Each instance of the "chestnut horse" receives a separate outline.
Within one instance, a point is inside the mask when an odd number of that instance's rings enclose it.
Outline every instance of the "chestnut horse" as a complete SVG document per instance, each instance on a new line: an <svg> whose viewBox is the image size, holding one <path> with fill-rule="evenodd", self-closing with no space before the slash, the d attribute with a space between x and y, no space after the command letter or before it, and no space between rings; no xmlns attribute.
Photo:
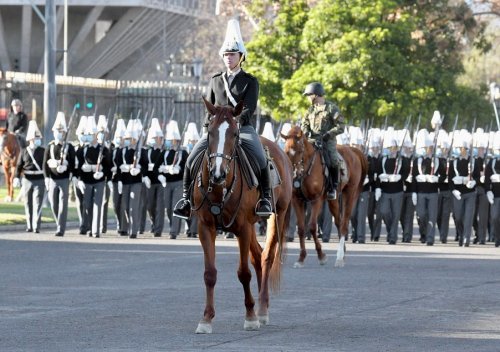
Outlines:
<svg viewBox="0 0 500 352"><path fill-rule="evenodd" d="M197 213L199 238L204 252L204 280L206 288L206 303L203 316L196 329L196 333L212 333L212 320L215 316L214 297L214 289L217 278L217 271L215 265L215 242L218 229L234 233L238 239L240 257L237 275L243 287L246 312L244 324L244 330L258 330L261 324L266 325L269 321L268 309L269 305L269 285L274 289L278 289L281 271L281 264L286 227L290 214L288 210L291 202L292 191L291 164L284 152L274 143L261 137L262 144L268 148L282 182L273 189L273 200L275 212L268 220L266 241L264 251L257 240L254 224L260 219L255 213L255 206L259 199L257 187L250 188L242 169L241 152L239 140L239 122L237 117L241 112L243 104L239 103L235 108L215 106L204 99L207 110L212 116L209 123L207 140L208 146L205 152L193 186L193 212ZM255 270L259 292L259 307L257 316L254 310L255 302L250 289L251 273L249 266L249 258Z"/></svg>
<svg viewBox="0 0 500 352"><path fill-rule="evenodd" d="M14 191L13 182L18 159L20 152L20 147L15 134L8 132L6 127L0 127L0 151L1 155L0 157L4 172L5 179L7 188L7 194L6 201L11 202L14 198Z"/></svg>
<svg viewBox="0 0 500 352"><path fill-rule="evenodd" d="M311 210L307 227L313 237L318 257L321 265L325 264L327 260L326 254L322 250L317 234L317 220L321 210L323 202L326 200L327 188L324 172L325 167L322 162L322 158L318 149L309 142L300 127L294 125L286 135L281 135L286 140L284 149L291 161L293 166L294 189L293 194L293 206L296 213L299 239L301 249L298 261L293 265L296 269L304 266L304 261L307 255L305 247L305 234L306 202L310 202ZM352 211L360 194L368 168L368 163L362 152L349 146L339 145L337 149L347 166L347 181L342 177L344 182L340 182L338 192L339 197L335 200L328 200L329 209L335 220L335 224L339 232L340 238L335 266L340 267L344 266L345 244L348 233L349 223ZM342 203L340 207L339 201Z"/></svg>

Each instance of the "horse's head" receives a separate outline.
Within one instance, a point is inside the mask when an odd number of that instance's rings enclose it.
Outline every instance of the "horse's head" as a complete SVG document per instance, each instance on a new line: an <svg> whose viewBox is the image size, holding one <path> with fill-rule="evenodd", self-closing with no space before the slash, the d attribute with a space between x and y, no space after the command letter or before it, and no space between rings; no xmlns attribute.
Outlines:
<svg viewBox="0 0 500 352"><path fill-rule="evenodd" d="M204 98L205 105L211 116L208 128L208 170L211 183L219 185L224 183L230 171L230 163L234 158L239 138L239 121L238 117L243 109L243 102L238 103L236 107L224 106L215 106Z"/></svg>
<svg viewBox="0 0 500 352"><path fill-rule="evenodd" d="M303 132L299 126L293 126L289 131L287 135L281 134L281 136L285 141L285 145L284 150L292 162L292 164L297 164L303 157L305 149L306 138Z"/></svg>

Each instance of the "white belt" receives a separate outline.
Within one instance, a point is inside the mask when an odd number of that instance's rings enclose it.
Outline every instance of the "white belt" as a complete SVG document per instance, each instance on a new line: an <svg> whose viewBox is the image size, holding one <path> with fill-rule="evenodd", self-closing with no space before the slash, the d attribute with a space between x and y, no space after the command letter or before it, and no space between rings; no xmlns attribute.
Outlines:
<svg viewBox="0 0 500 352"><path fill-rule="evenodd" d="M24 174L27 175L39 175L43 174L43 170L34 170L36 171L28 170L24 170Z"/></svg>

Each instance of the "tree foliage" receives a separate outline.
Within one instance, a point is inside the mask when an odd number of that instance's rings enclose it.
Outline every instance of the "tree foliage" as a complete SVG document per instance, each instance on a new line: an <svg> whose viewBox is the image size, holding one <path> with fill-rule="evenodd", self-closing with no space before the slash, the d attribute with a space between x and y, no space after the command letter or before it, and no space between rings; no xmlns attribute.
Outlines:
<svg viewBox="0 0 500 352"><path fill-rule="evenodd" d="M311 5L302 0L279 1L280 6L274 8L275 15L259 23L259 28L248 45L248 70L258 77L261 85L261 105L277 119L295 119L308 106L301 94L306 84L313 81L323 82L328 98L336 102L350 122L373 117L379 124L387 115L394 124L405 120L406 116L421 113L429 121L433 110L437 109L448 116L459 113L463 120L475 117L489 119L491 114L488 102L481 96L482 92L458 85L455 80L463 71L461 51L465 45L475 45L481 50L487 50L484 40L482 27L477 24L470 10L465 3L440 0L405 1L401 0L320 0Z"/></svg>

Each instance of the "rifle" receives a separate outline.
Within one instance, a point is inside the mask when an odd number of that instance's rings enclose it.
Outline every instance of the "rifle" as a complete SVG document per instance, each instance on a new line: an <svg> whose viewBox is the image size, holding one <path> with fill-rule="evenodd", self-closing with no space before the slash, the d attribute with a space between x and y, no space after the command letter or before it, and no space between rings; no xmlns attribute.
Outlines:
<svg viewBox="0 0 500 352"><path fill-rule="evenodd" d="M275 141L273 142L277 143L279 141L280 137L281 130L283 125L283 120L281 120L279 125L278 128L275 139Z"/></svg>
<svg viewBox="0 0 500 352"><path fill-rule="evenodd" d="M372 120L368 119L368 123L367 121L364 132L363 130L364 147L363 152L365 156L368 155L368 148L369 142L371 135L371 131L370 131L372 123L373 123L373 118Z"/></svg>
<svg viewBox="0 0 500 352"><path fill-rule="evenodd" d="M136 168L138 161L139 163L140 157L140 153L142 152L142 148L144 143L145 133L144 134L142 130L138 140L134 154L133 164L133 168ZM145 124L142 126L148 126L149 124L150 116L153 116L147 112L144 120ZM146 130L143 131L146 132ZM139 112L140 114L140 109Z"/></svg>
<svg viewBox="0 0 500 352"><path fill-rule="evenodd" d="M470 181L472 178L473 167L473 163L474 157L473 158L474 140L474 132L476 128L476 118L474 118L474 119L471 136L472 136L470 146L469 154L468 173L468 177Z"/></svg>
<svg viewBox="0 0 500 352"><path fill-rule="evenodd" d="M63 163L67 155L67 151L68 147L67 148L68 142L68 138L69 134L76 112L77 105L75 104L71 115L70 118L64 138L61 150L60 157L60 164L63 165Z"/></svg>
<svg viewBox="0 0 500 352"><path fill-rule="evenodd" d="M397 156L393 173L396 174L397 171L402 157L402 150L406 136L408 132L409 127L411 122L411 115L408 116L408 117L404 128L405 132L402 139L401 143L398 149L398 156Z"/></svg>
<svg viewBox="0 0 500 352"><path fill-rule="evenodd" d="M102 145L99 151L98 157L97 159L96 172L98 172L100 168L100 166L102 162L103 153L105 146L107 140L111 138L108 137L111 135L111 131L115 128L116 122L116 104L115 107L115 111L113 115L111 125L111 129L108 130L104 132L104 136ZM109 120L109 116L111 113L111 108L109 108L109 109L106 121L108 122ZM108 123L105 124L108 125Z"/></svg>
<svg viewBox="0 0 500 352"><path fill-rule="evenodd" d="M437 123L435 129L434 139L433 144L433 152L431 162L431 173L429 174L433 175L435 170L435 161L437 145L439 132L441 127L444 120L444 114L441 120L441 123Z"/></svg>

